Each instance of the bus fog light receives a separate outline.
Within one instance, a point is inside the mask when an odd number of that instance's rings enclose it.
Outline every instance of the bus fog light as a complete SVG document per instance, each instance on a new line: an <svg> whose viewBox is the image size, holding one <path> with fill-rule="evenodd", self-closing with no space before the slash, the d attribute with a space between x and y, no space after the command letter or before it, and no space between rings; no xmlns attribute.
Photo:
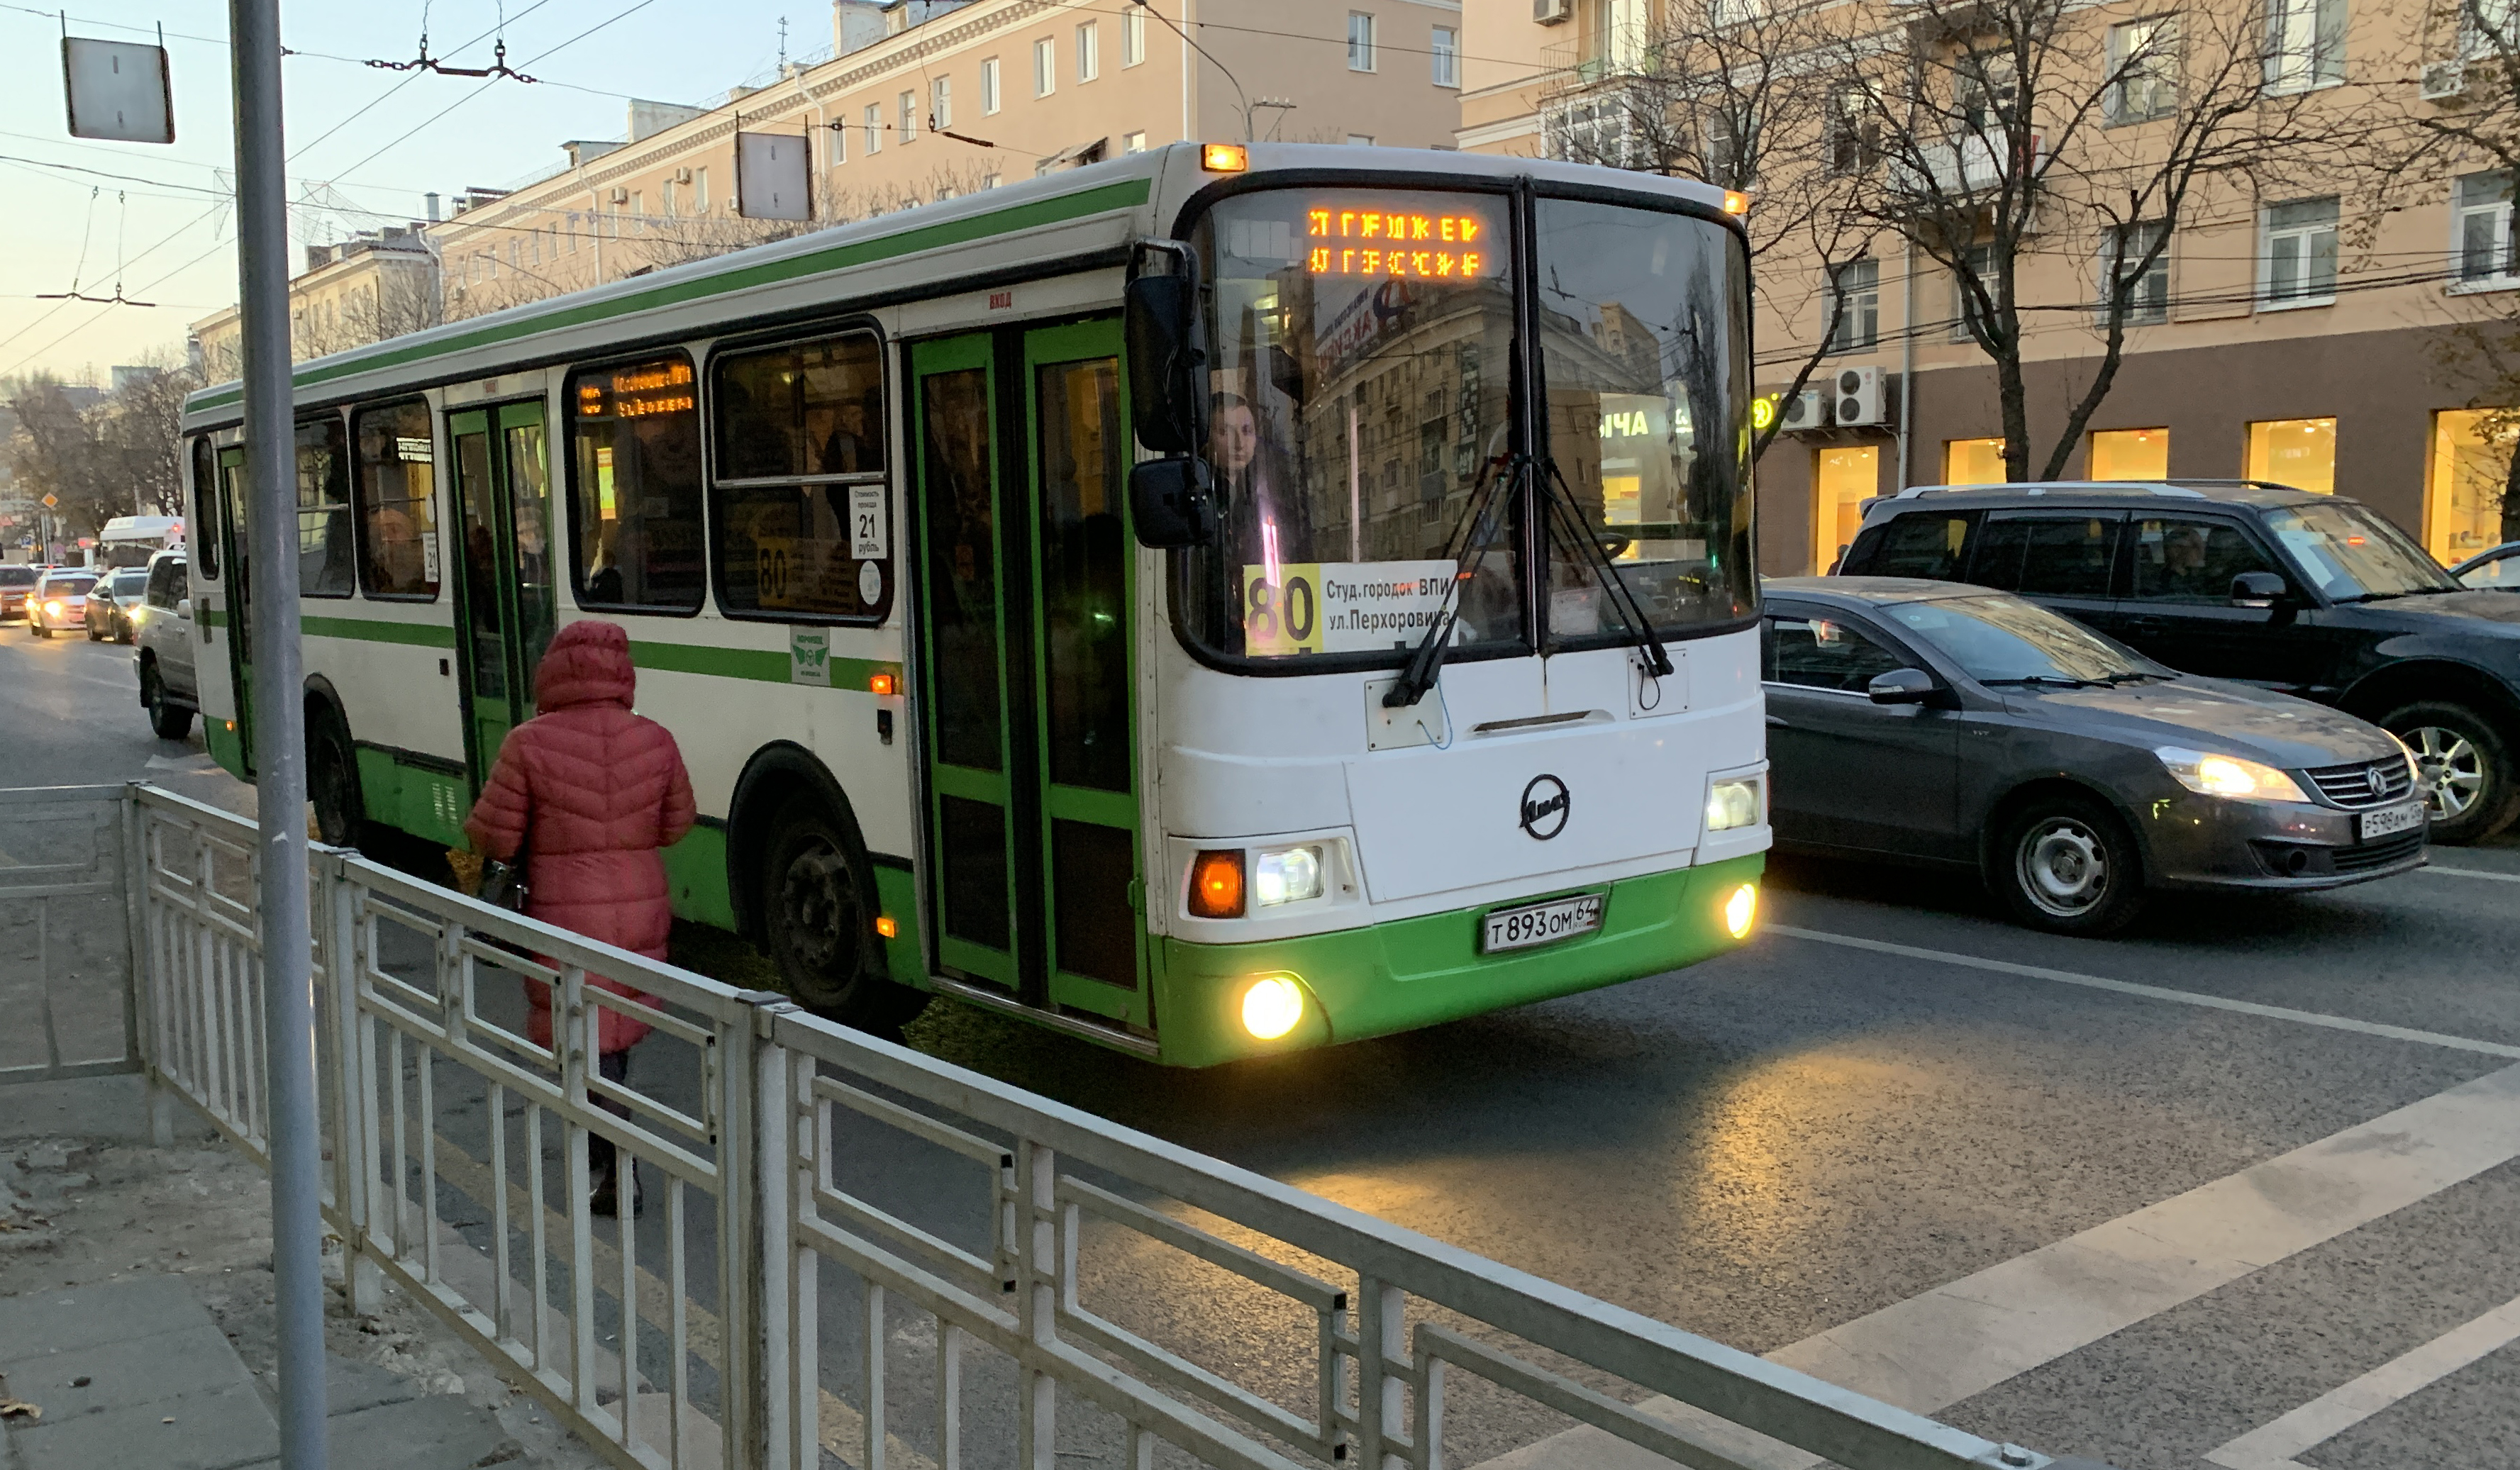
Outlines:
<svg viewBox="0 0 2520 1470"><path fill-rule="evenodd" d="M1706 826L1709 831L1721 831L1758 825L1760 814L1760 780L1756 778L1719 780L1710 785L1706 806Z"/></svg>
<svg viewBox="0 0 2520 1470"><path fill-rule="evenodd" d="M1735 940L1747 938L1756 918L1757 893L1754 885L1745 883L1737 887L1727 900L1724 909L1724 918L1728 931Z"/></svg>
<svg viewBox="0 0 2520 1470"><path fill-rule="evenodd" d="M1319 844L1258 851L1254 860L1252 891L1256 906L1264 908L1320 898L1324 892L1322 869L1322 848Z"/></svg>
<svg viewBox="0 0 2520 1470"><path fill-rule="evenodd" d="M1254 1039L1265 1042L1282 1039L1293 1031L1303 1017L1304 1000L1302 988L1287 976L1268 976L1255 982L1244 992L1239 1014L1243 1027Z"/></svg>

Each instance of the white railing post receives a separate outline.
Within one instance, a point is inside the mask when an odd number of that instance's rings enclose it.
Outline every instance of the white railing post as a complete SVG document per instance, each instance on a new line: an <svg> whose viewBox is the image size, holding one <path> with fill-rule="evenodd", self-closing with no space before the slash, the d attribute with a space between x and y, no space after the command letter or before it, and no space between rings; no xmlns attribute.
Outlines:
<svg viewBox="0 0 2520 1470"><path fill-rule="evenodd" d="M788 1299L783 1308L782 1328L789 1350L788 1412L791 1436L788 1445L790 1470L803 1470L820 1464L819 1295L819 1258L811 1248L792 1241L788 1226L814 1207L814 1188L826 1170L825 1132L820 1123L822 1107L813 1094L815 1060L802 1052L788 1053L787 1099L783 1113L792 1130L783 1171L791 1188L779 1230L784 1268L789 1270Z"/></svg>
<svg viewBox="0 0 2520 1470"><path fill-rule="evenodd" d="M363 928L358 917L359 892L345 863L337 856L328 858L317 919L331 939L324 974L331 1001L336 1065L336 1203L343 1225L345 1284L352 1312L365 1316L382 1312L384 1278L370 1236L376 1210L374 1136L372 1118L376 1080L372 1072L373 1049L365 1046L359 1000L367 959Z"/></svg>
<svg viewBox="0 0 2520 1470"><path fill-rule="evenodd" d="M1059 1280L1056 1214L1057 1155L1053 1149L1027 1138L1016 1142L1016 1218L1020 1246L1015 1256L1018 1330L1029 1344L1047 1349L1056 1342ZM1024 1470L1055 1470L1058 1379L1048 1372L1028 1365L1019 1368L1018 1443L1017 1463Z"/></svg>
<svg viewBox="0 0 2520 1470"><path fill-rule="evenodd" d="M791 1239L794 1120L790 1090L791 1061L776 1035L777 1017L794 1007L772 992L746 992L740 998L750 1003L742 1033L728 1028L726 1140L719 1150L727 1234L749 1236L741 1254L727 1256L727 1423L742 1434L741 1449L728 1462L744 1470L794 1470L794 1406L790 1393L794 1249Z"/></svg>

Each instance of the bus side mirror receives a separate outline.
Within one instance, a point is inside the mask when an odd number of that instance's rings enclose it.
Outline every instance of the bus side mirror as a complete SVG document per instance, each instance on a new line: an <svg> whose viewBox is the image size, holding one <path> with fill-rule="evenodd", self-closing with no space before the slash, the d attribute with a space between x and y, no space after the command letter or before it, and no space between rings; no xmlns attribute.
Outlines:
<svg viewBox="0 0 2520 1470"><path fill-rule="evenodd" d="M1165 456L1203 453L1206 437L1206 350L1198 318L1196 282L1188 248L1171 242L1144 242L1139 247L1125 290L1124 340L1129 363L1131 405L1137 438L1148 450ZM1169 273L1159 274L1149 268L1169 264Z"/></svg>
<svg viewBox="0 0 2520 1470"><path fill-rule="evenodd" d="M1133 467L1130 477L1130 507L1135 535L1144 546L1159 550L1177 549L1210 543L1215 537L1216 517L1207 466L1195 459L1179 457L1142 462Z"/></svg>

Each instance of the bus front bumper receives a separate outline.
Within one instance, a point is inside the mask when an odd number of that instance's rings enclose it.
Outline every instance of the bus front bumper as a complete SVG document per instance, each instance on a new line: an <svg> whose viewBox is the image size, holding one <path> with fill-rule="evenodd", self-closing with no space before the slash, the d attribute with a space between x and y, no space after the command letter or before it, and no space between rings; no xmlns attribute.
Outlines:
<svg viewBox="0 0 2520 1470"><path fill-rule="evenodd" d="M1738 947L1726 911L1743 885L1755 886L1765 865L1762 854L1571 891L1607 894L1600 930L1549 946L1495 955L1480 954L1482 919L1495 904L1297 938L1234 946L1160 939L1154 998L1161 1060L1171 1065L1202 1066L1394 1033L1665 972ZM1305 992L1304 1013L1290 1032L1276 1041L1258 1041L1242 1023L1243 1000L1255 981L1290 976Z"/></svg>

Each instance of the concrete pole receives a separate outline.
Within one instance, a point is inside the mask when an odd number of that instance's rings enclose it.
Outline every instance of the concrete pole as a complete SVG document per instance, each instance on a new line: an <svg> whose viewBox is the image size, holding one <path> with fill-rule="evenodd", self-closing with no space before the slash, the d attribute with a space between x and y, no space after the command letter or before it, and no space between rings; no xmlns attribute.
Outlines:
<svg viewBox="0 0 2520 1470"><path fill-rule="evenodd" d="M305 754L302 711L286 178L283 136L281 44L277 0L231 0L250 584L251 715L258 806L261 947L283 1470L324 1470L327 1460L317 1090L314 1073Z"/></svg>

